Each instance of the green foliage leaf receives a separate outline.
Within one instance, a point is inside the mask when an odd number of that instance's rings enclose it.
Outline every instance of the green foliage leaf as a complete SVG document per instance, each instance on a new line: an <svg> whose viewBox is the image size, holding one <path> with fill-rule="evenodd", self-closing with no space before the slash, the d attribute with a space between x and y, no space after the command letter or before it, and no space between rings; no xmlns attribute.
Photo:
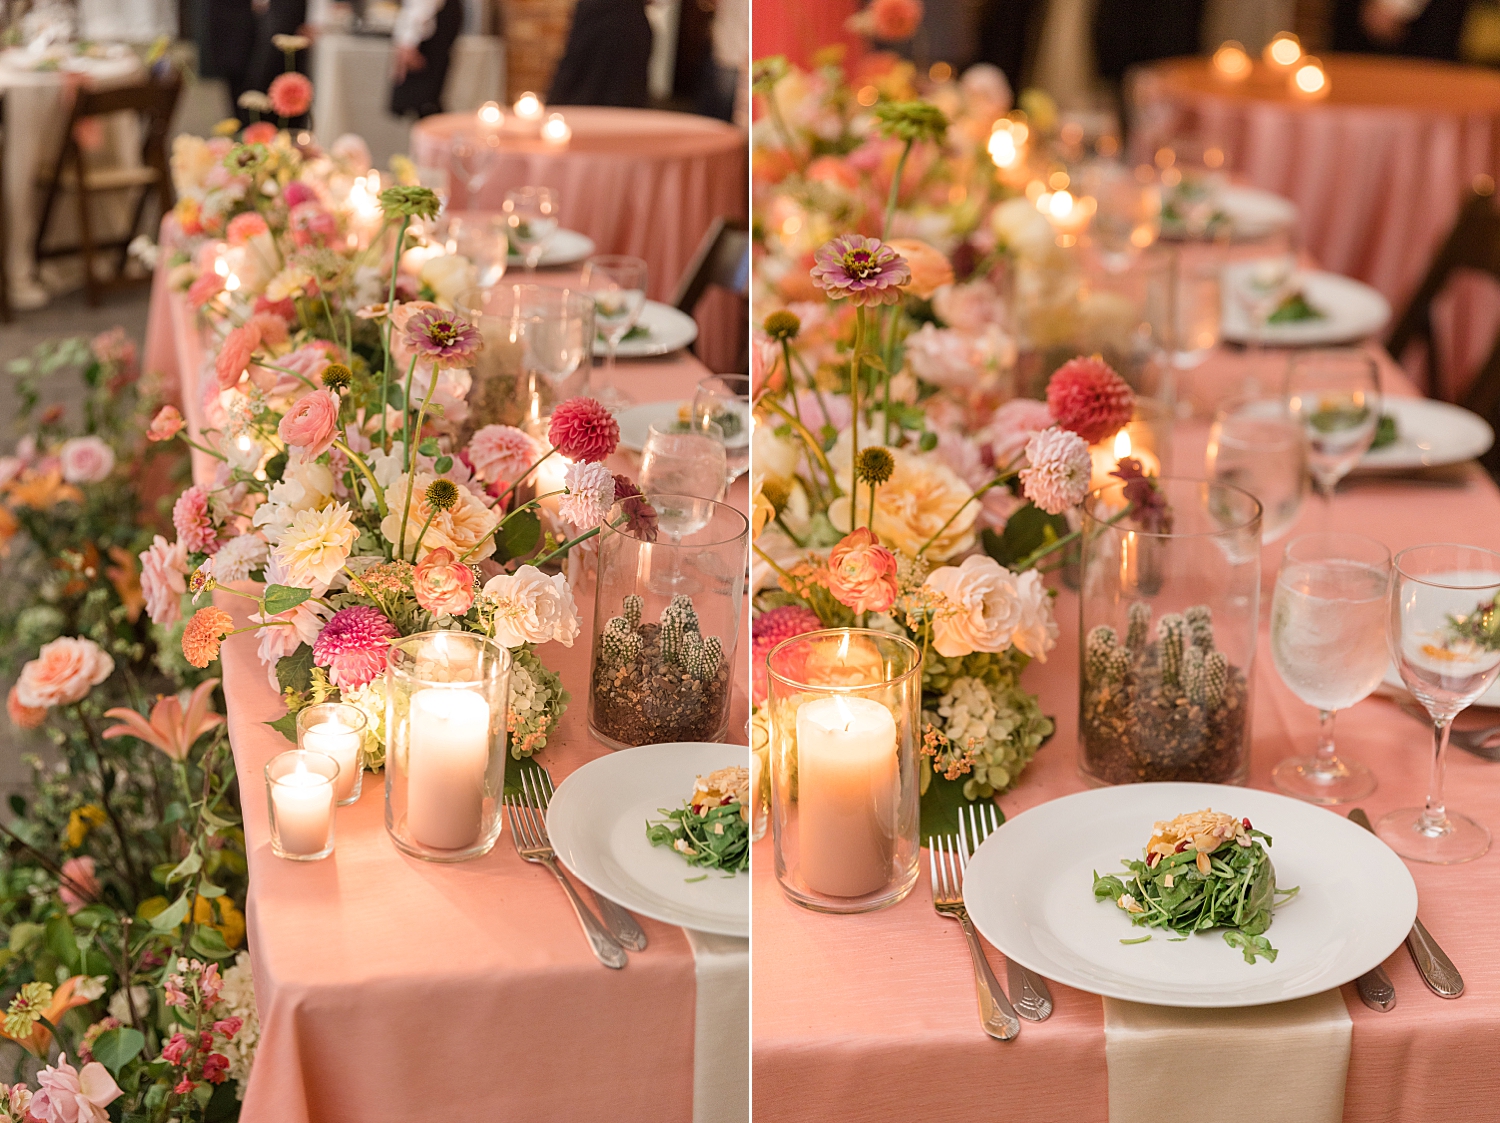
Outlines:
<svg viewBox="0 0 1500 1123"><path fill-rule="evenodd" d="M1049 515L1029 502L1009 518L1001 535L986 529L982 537L984 551L1001 564L1008 567L1038 549L1069 533L1067 522L1062 515Z"/></svg>
<svg viewBox="0 0 1500 1123"><path fill-rule="evenodd" d="M217 929L200 925L194 929L193 934L189 942L191 948L200 954L214 959L224 959L234 954L228 947Z"/></svg>
<svg viewBox="0 0 1500 1123"><path fill-rule="evenodd" d="M45 935L45 929L44 925L23 921L17 923L11 927L9 936L8 949L17 954L22 954L34 943Z"/></svg>
<svg viewBox="0 0 1500 1123"><path fill-rule="evenodd" d="M440 452L440 448L438 442L435 438L429 437L422 440L418 446L418 451L423 455L431 457L436 457Z"/></svg>
<svg viewBox="0 0 1500 1123"><path fill-rule="evenodd" d="M399 410L404 408L405 400L404 389L398 380L393 380L388 387L387 396L387 401L391 407Z"/></svg>
<svg viewBox="0 0 1500 1123"><path fill-rule="evenodd" d="M453 457L445 455L438 458L435 462L434 466L437 473L442 474L448 472L453 467Z"/></svg>
<svg viewBox="0 0 1500 1123"><path fill-rule="evenodd" d="M303 694L311 687L313 663L313 652L311 646L302 643L291 655L282 658L276 665L277 680L283 692L290 689ZM295 740L295 724L289 739Z"/></svg>
<svg viewBox="0 0 1500 1123"><path fill-rule="evenodd" d="M150 919L151 928L158 932L168 932L178 927L187 916L190 908L190 896L189 892L184 892L180 897L160 913Z"/></svg>
<svg viewBox="0 0 1500 1123"><path fill-rule="evenodd" d="M938 437L936 433L929 431L925 431L922 435L919 441L919 448L925 452L934 450L938 443Z"/></svg>
<svg viewBox="0 0 1500 1123"><path fill-rule="evenodd" d="M112 1075L118 1076L121 1070L141 1053L145 1045L145 1037L137 1030L127 1026L104 1031L97 1039L91 1049L93 1057L107 1068Z"/></svg>
<svg viewBox="0 0 1500 1123"><path fill-rule="evenodd" d="M223 887L215 885L206 881L200 881L197 891L200 896L207 898L216 898L224 895L225 891Z"/></svg>
<svg viewBox="0 0 1500 1123"><path fill-rule="evenodd" d="M264 611L266 615L274 616L290 610L305 602L312 595L311 590L276 584L272 584L266 588L264 596Z"/></svg>
<svg viewBox="0 0 1500 1123"><path fill-rule="evenodd" d="M522 786L522 774L528 772L532 774L533 785L542 767L529 757L518 759L508 759L506 763L505 780L503 791L505 795L523 796L524 792Z"/></svg>
<svg viewBox="0 0 1500 1123"><path fill-rule="evenodd" d="M928 787L922 794L920 802L920 836L922 845L927 845L933 835L958 834L960 813L971 801L963 795L964 779L948 780L939 775L933 775ZM1005 817L997 805L996 810L1003 824Z"/></svg>
<svg viewBox="0 0 1500 1123"><path fill-rule="evenodd" d="M168 882L168 879L176 868L176 864L169 862L156 864L151 871L152 878L157 884L165 886Z"/></svg>
<svg viewBox="0 0 1500 1123"><path fill-rule="evenodd" d="M201 855L195 846L180 863L176 865L169 873L166 878L164 884L169 884L188 877L197 872L202 868L203 863Z"/></svg>
<svg viewBox="0 0 1500 1123"><path fill-rule="evenodd" d="M297 714L293 713L288 713L272 721L268 721L264 723L284 736L289 742L296 743L297 732L296 727Z"/></svg>
<svg viewBox="0 0 1500 1123"><path fill-rule="evenodd" d="M495 560L502 563L509 560L526 556L536 547L541 535L541 522L533 509L510 515L496 532L496 545Z"/></svg>
<svg viewBox="0 0 1500 1123"><path fill-rule="evenodd" d="M64 916L51 918L46 925L46 947L72 973L79 973L81 964L77 939L70 919Z"/></svg>

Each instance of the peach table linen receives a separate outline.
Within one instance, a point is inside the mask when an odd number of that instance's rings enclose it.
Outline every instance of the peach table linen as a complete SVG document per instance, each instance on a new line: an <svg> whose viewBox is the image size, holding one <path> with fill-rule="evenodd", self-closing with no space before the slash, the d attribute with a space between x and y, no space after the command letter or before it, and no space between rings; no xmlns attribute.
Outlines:
<svg viewBox="0 0 1500 1123"><path fill-rule="evenodd" d="M455 210L500 210L506 191L525 185L552 187L560 193L560 224L592 238L599 254L631 254L648 262L648 298L669 302L711 223L718 217L745 219L748 206L748 139L744 130L708 117L652 110L559 106L573 133L566 146L551 145L534 136L504 135L501 159L484 187L472 199L459 176L452 179L450 207ZM743 336L743 306L723 292L711 292L696 312L702 337L698 352L711 369L722 372L742 370L736 350ZM420 167L448 168L454 138L478 127L474 114L442 114L423 119L411 127L411 154Z"/></svg>
<svg viewBox="0 0 1500 1123"><path fill-rule="evenodd" d="M451 866L417 861L397 852L384 830L383 774L366 774L361 799L337 813L335 855L317 864L278 860L270 852L263 767L290 743L263 724L285 712L257 655L254 632L227 640L221 654L230 733L239 778L250 870L247 914L261 1035L242 1117L246 1123L406 1123L412 1119L542 1121L598 1118L645 1123L694 1120L696 962L683 929L641 918L650 946L621 971L605 970L593 959L565 897L548 871L520 860L506 831L486 857ZM608 750L587 732L586 693L593 599L587 591L578 597L583 633L570 650L551 643L540 654L573 694L572 704L541 758L559 784L571 771ZM190 423L197 425L197 374L206 358L191 308L166 289L161 268L152 301L146 365L169 385L179 379ZM664 394L689 396L705 369L689 356L638 364ZM250 601L220 592L216 600L243 627ZM745 726L747 699L737 691L730 723L731 739ZM211 478L213 460L200 456L195 478ZM731 500L745 507L743 483Z"/></svg>
<svg viewBox="0 0 1500 1123"><path fill-rule="evenodd" d="M753 1044L756 1123L967 1121L1017 1116L1034 1123L1103 1123L1109 1116L1102 1001L1055 983L1056 1013L1044 1024L1025 1023L1018 1039L1006 1044L989 1039L978 1023L971 969L957 927L933 913L925 858L920 882L905 901L883 912L849 918L817 915L788 902L774 880L769 836L754 853ZM1403 948L1385 962L1400 998L1394 1011L1381 1015L1362 1006L1351 984L1342 989L1354 1026L1344 1108L1348 1123L1493 1117L1500 1081L1492 1056L1500 1045L1500 967L1492 937L1500 914L1500 849L1477 861L1452 867L1409 864L1418 886L1422 919L1463 971L1468 991L1459 1001L1444 1001L1428 992ZM1295 531L1340 530L1376 536L1394 550L1429 541L1462 541L1500 550L1500 491L1472 464L1464 487L1448 489L1397 482L1363 483L1337 495L1330 511L1310 495ZM1025 676L1058 729L1000 806L1010 815L1085 787L1077 774L1078 621L1076 596L1065 589L1058 598L1059 646ZM1372 817L1423 801L1429 765L1429 732L1385 699L1371 698L1338 717L1340 750L1371 765L1380 780L1378 790L1362 803ZM1251 785L1270 789L1270 770L1281 758L1314 745L1317 715L1284 687L1270 662L1264 626L1257 667ZM1176 472L1193 475L1206 445L1205 411L1253 375L1272 377L1285 357L1218 354L1183 381L1197 419L1178 426ZM1448 804L1500 831L1500 768L1455 750L1448 762ZM1264 550L1263 597L1273 588L1279 544ZM1411 385L1382 354L1388 391L1410 393ZM1004 957L990 951L1001 978Z"/></svg>
<svg viewBox="0 0 1500 1123"><path fill-rule="evenodd" d="M1327 99L1312 102L1289 94L1285 76L1272 78L1262 63L1241 85L1219 80L1206 58L1175 59L1142 68L1132 85L1136 116L1132 143L1137 159L1149 159L1152 148L1177 136L1191 136L1224 148L1227 169L1244 182L1279 194L1298 204L1303 246L1324 268L1366 282L1385 294L1399 315L1455 221L1461 203L1476 175L1500 178L1500 73L1419 60L1332 54L1324 59L1331 86ZM1457 401L1494 343L1492 329L1500 318L1500 300L1492 286L1476 287L1461 281L1437 324L1445 374L1441 385L1426 388L1430 394Z"/></svg>

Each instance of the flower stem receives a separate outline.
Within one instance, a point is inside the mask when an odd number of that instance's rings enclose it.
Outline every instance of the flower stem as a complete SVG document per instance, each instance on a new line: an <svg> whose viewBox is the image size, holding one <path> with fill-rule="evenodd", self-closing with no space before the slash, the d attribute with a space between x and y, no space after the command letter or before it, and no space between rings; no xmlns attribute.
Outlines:
<svg viewBox="0 0 1500 1123"><path fill-rule="evenodd" d="M406 472L411 472L415 454L413 445L412 434L407 428L410 412L410 399L415 367L417 363L417 355L413 354L405 381L405 389L403 405L403 465ZM433 388L435 389L437 367L433 368ZM429 399L432 392L430 388Z"/></svg>
<svg viewBox="0 0 1500 1123"><path fill-rule="evenodd" d="M862 362L866 331L865 309L862 305L856 307L855 342L850 362L851 368L851 393L853 418L851 428L852 445L850 503L850 530L857 523L856 501L858 476L860 413L860 387L862 379Z"/></svg>
<svg viewBox="0 0 1500 1123"><path fill-rule="evenodd" d="M557 557L565 553L575 546L599 534L603 526L593 528L574 538L563 543L551 552L537 560L531 563L538 568Z"/></svg>
<svg viewBox="0 0 1500 1123"><path fill-rule="evenodd" d="M1014 572L1022 572L1034 566L1042 558L1060 549L1081 537L1082 529L1074 531L1038 548L1011 567ZM1127 506L1121 511L1104 521L1104 525L1113 526L1134 511L1134 504Z"/></svg>
<svg viewBox="0 0 1500 1123"><path fill-rule="evenodd" d="M388 385L392 362L391 335L394 328L391 316L394 307L398 273L404 236L410 223L410 215L403 216L397 236L390 280L388 299L386 309L386 327L384 335L385 353L381 384L381 394L379 404L381 415L381 442L384 449L389 451L386 412L388 397Z"/></svg>
<svg viewBox="0 0 1500 1123"><path fill-rule="evenodd" d="M497 498L496 505L502 504L510 494L546 460L558 451L556 447L549 447L548 451L541 457L526 468L524 472L519 475L516 481L512 482Z"/></svg>
<svg viewBox="0 0 1500 1123"><path fill-rule="evenodd" d="M348 445L339 440L335 439L333 445L345 453L365 477L372 487L376 496L379 513L383 519L388 513L384 490L376 479L371 470L361 456L350 449Z"/></svg>
<svg viewBox="0 0 1500 1123"><path fill-rule="evenodd" d="M867 526L869 530L873 533L873 523L875 511L876 493L878 485L872 480L869 485L870 489L870 499Z"/></svg>
<svg viewBox="0 0 1500 1123"><path fill-rule="evenodd" d="M758 545L752 543L752 547L757 555L769 565L782 578L790 584L795 584L794 580L790 574L772 558Z"/></svg>
<svg viewBox="0 0 1500 1123"><path fill-rule="evenodd" d="M419 410L414 432L405 434L405 450L407 454L407 475L408 485L401 523L398 553L404 557L404 548L405 536L414 489L414 481L416 473L416 442L420 441L422 427L430 400L435 391L440 367L434 364L427 394ZM408 376L408 399L406 404L409 410L410 383L416 362L415 355Z"/></svg>
<svg viewBox="0 0 1500 1123"><path fill-rule="evenodd" d="M987 491L1008 482L1016 476L1016 471L1008 471L999 475L976 490L965 501L917 551L916 557L922 557L925 552L969 505L982 497Z"/></svg>
<svg viewBox="0 0 1500 1123"><path fill-rule="evenodd" d="M901 182L905 164L915 140L907 140L896 165L892 183L887 202L882 229L881 238L882 243L887 240L890 228L898 202Z"/></svg>
<svg viewBox="0 0 1500 1123"><path fill-rule="evenodd" d="M799 419L793 417L780 403L768 397L764 401L785 418L802 439L826 475L830 486L837 495L839 490L832 467L817 440ZM821 505L821 496L817 500Z"/></svg>
<svg viewBox="0 0 1500 1123"><path fill-rule="evenodd" d="M412 559L413 563L416 563L420 553L420 548L426 532L430 527L437 512L437 507L432 507L427 518L420 529L418 538L414 547Z"/></svg>

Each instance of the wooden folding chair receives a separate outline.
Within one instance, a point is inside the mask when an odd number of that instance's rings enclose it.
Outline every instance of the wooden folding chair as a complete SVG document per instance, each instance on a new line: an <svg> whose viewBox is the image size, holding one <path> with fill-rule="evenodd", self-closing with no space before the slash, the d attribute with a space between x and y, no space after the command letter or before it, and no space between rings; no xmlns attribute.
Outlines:
<svg viewBox="0 0 1500 1123"><path fill-rule="evenodd" d="M748 225L744 220L720 217L712 223L682 278L673 302L678 309L690 315L711 285L723 288L738 296L745 313L741 320L748 316L748 296L750 269L750 243ZM737 343L744 352L745 366L738 369L748 369L748 331L746 327Z"/></svg>
<svg viewBox="0 0 1500 1123"><path fill-rule="evenodd" d="M1397 362L1410 345L1419 341L1425 344L1430 386L1442 385L1439 353L1435 343L1430 307L1457 268L1479 269L1500 280L1500 210L1496 210L1493 179L1487 176L1479 176L1451 232L1433 260L1424 279L1393 328L1385 345ZM1496 344L1460 404L1484 418L1500 432L1500 339ZM1500 447L1492 448L1482 461L1492 474L1500 478Z"/></svg>
<svg viewBox="0 0 1500 1123"><path fill-rule="evenodd" d="M12 319L9 296L9 236L8 229L10 222L5 193L5 148L8 137L5 115L6 100L3 91L0 91L0 323L8 323Z"/></svg>
<svg viewBox="0 0 1500 1123"><path fill-rule="evenodd" d="M175 205L167 148L170 125L180 92L180 76L169 72L163 79L149 78L138 85L102 90L78 90L58 158L42 182L45 198L35 242L36 260L79 254L83 260L88 303L97 306L104 291L143 282L125 277L129 243L139 231L149 197L155 193L162 216ZM76 134L76 126L87 117L105 117L120 113L135 113L140 120L141 136L140 167L87 168ZM137 192L130 225L122 239L97 241L91 205L100 195L116 192ZM78 242L72 245L45 245L50 223L60 195L72 192L77 204ZM97 251L117 250L114 274L103 281L97 276L93 263Z"/></svg>

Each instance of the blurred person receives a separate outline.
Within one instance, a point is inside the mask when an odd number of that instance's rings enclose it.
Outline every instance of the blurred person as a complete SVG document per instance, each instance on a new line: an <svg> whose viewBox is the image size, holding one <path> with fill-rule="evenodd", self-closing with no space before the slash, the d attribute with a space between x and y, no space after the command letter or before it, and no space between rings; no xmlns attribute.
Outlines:
<svg viewBox="0 0 1500 1123"><path fill-rule="evenodd" d="M1160 59L1199 54L1206 0L1100 0L1094 15L1093 43L1099 74L1118 86L1129 67Z"/></svg>
<svg viewBox="0 0 1500 1123"><path fill-rule="evenodd" d="M272 42L276 36L307 34L307 0L252 0L257 14L254 42L247 69L246 88L265 92L274 78L286 69L285 53ZM294 68L306 73L308 62L308 51L297 52L294 61ZM292 123L292 127L299 127L306 123L304 118ZM221 0L210 0L215 7Z"/></svg>
<svg viewBox="0 0 1500 1123"><path fill-rule="evenodd" d="M424 117L443 112L442 97L454 45L464 25L463 0L403 0L392 34L392 92L390 110L395 115Z"/></svg>
<svg viewBox="0 0 1500 1123"><path fill-rule="evenodd" d="M1458 61L1464 23L1471 0L1335 0L1332 33L1333 49L1339 51L1396 55L1451 61Z"/></svg>
<svg viewBox="0 0 1500 1123"><path fill-rule="evenodd" d="M1029 46L1036 40L1036 26L1045 15L1047 5L1044 0L984 0L978 19L974 62L990 63L1003 71L1012 90L1020 91L1026 87L1026 80L1029 76Z"/></svg>
<svg viewBox="0 0 1500 1123"><path fill-rule="evenodd" d="M712 57L705 69L698 109L700 113L744 126L748 124L749 96L749 43L750 21L749 0L717 0L712 23Z"/></svg>
<svg viewBox="0 0 1500 1123"><path fill-rule="evenodd" d="M230 102L229 116L239 115L238 98L246 89L251 55L255 44L256 16L251 0L196 0L196 12L193 20L199 52L199 66L202 77L223 79L228 86Z"/></svg>
<svg viewBox="0 0 1500 1123"><path fill-rule="evenodd" d="M645 12L645 0L578 0L563 57L558 64L547 100L549 104L645 107L650 103L648 72L653 33Z"/></svg>

